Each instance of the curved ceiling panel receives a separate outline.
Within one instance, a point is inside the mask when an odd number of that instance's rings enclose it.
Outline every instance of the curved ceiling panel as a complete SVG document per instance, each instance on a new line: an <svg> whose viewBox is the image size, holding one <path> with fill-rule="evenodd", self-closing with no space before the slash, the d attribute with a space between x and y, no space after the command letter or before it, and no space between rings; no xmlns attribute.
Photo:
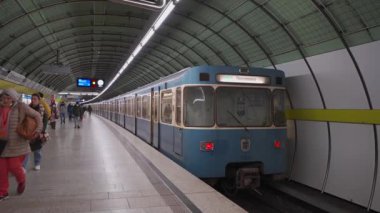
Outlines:
<svg viewBox="0 0 380 213"><path fill-rule="evenodd" d="M379 27L380 23L380 1L376 0L357 1L353 0L239 0L231 1L209 0L181 0L171 15L157 32L123 75L102 98L110 97L150 82L188 66L207 64L218 65L230 64L240 66L272 66L297 59L304 59L307 65L307 57L380 39ZM72 85L78 76L93 76L111 79L130 54L159 13L127 5L122 5L103 0L83 1L45 0L23 1L4 0L0 2L0 66L12 69L40 82L48 82L53 85L43 84L59 91ZM60 50L60 62L73 68L71 75L65 77L48 75L41 72L41 65L56 62L56 50ZM309 65L309 72L314 72Z"/></svg>

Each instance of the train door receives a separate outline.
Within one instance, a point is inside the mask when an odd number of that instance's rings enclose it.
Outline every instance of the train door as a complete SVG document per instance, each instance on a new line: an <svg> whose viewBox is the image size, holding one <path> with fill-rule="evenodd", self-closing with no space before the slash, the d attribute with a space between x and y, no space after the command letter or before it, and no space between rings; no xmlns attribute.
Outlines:
<svg viewBox="0 0 380 213"><path fill-rule="evenodd" d="M174 108L175 114L175 118L174 133L173 131L174 137L174 152L179 155L182 155L182 130L183 132L182 125L182 100L182 92L181 87L177 87L176 90L175 97L175 101L174 105L175 109Z"/></svg>
<svg viewBox="0 0 380 213"><path fill-rule="evenodd" d="M158 86L158 91L155 91L153 95L152 94L153 99L152 110L152 137L153 147L156 147L154 148L159 149L159 140L160 136L159 125L159 103L159 92L160 88Z"/></svg>
<svg viewBox="0 0 380 213"><path fill-rule="evenodd" d="M123 99L123 104L124 102L123 107L123 127L126 128L126 121L127 107L127 100L125 96Z"/></svg>
<svg viewBox="0 0 380 213"><path fill-rule="evenodd" d="M133 100L134 112L134 119L133 132L136 136L137 132L137 95L136 93Z"/></svg>

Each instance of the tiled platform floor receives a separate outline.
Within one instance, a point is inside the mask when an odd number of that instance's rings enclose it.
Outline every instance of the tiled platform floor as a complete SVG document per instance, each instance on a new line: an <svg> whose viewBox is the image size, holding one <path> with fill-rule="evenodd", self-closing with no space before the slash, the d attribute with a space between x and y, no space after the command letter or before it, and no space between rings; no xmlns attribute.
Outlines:
<svg viewBox="0 0 380 213"><path fill-rule="evenodd" d="M164 212L243 212L243 210L202 182L132 135L123 129L106 120L93 115L84 119L80 129L74 129L73 123L69 122L62 126L57 123L57 130L49 130L52 139L43 149L43 157L40 171L33 171L33 157L29 163L30 168L27 173L27 187L25 193L20 196L16 195L16 185L13 179L10 190L11 197L7 200L0 202L0 213L17 212L50 212L54 213L69 212ZM168 185L168 181L177 189L179 193ZM149 156L149 161L143 156ZM162 174L166 175L162 179Z"/></svg>

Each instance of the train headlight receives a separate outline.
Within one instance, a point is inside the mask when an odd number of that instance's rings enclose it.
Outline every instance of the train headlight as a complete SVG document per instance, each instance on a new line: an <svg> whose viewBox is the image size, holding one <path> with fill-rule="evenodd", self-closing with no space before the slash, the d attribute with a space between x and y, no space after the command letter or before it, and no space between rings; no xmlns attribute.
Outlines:
<svg viewBox="0 0 380 213"><path fill-rule="evenodd" d="M215 146L214 142L210 141L206 141L204 142L200 142L200 150L203 151L208 151L206 152L213 151L215 147Z"/></svg>
<svg viewBox="0 0 380 213"><path fill-rule="evenodd" d="M281 148L281 141L279 140L275 140L274 143L274 148L279 149Z"/></svg>

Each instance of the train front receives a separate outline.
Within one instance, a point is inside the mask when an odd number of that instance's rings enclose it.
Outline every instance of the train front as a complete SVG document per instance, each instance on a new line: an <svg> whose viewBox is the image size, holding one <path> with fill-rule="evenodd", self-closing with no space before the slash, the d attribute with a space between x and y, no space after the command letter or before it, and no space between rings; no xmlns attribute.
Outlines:
<svg viewBox="0 0 380 213"><path fill-rule="evenodd" d="M209 179L222 179L225 187L234 189L249 188L257 188L260 184L260 176L281 174L286 171L286 142L287 138L286 131L284 77L282 72L270 70L263 75L261 68L257 73L253 68L250 73L231 73L216 74L214 85L199 85L189 86L184 88L184 132L185 167L200 178Z"/></svg>

